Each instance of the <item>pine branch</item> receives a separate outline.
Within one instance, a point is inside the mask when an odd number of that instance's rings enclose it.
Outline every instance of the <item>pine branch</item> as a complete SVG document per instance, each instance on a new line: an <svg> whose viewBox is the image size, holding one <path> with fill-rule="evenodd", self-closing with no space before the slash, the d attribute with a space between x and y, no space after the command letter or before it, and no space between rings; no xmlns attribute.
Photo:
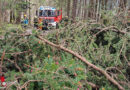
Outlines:
<svg viewBox="0 0 130 90"><path fill-rule="evenodd" d="M79 59L83 62L97 71L101 73L111 82L119 88L117 89L124 90L124 88L114 79L105 71L91 63L86 60L87 59L77 53L62 46L58 45L55 44L45 39L40 36L37 37L43 42L41 43L45 43L53 47L60 49L73 55Z"/></svg>

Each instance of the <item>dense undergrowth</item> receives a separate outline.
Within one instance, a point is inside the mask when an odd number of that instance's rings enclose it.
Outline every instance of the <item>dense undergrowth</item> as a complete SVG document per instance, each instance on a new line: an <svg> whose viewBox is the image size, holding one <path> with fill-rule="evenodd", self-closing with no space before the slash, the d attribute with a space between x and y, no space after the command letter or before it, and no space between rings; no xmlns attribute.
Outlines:
<svg viewBox="0 0 130 90"><path fill-rule="evenodd" d="M7 86L7 88L11 88L11 90L16 90L16 88L28 88L28 90L40 90L44 89L51 90L74 90L79 89L81 90L86 89L90 90L93 88L97 88L101 90L118 90L116 86L115 86L106 79L107 78L95 70L85 64L76 58L72 55L59 49L57 49L46 44L41 42L36 36L43 32L36 30L32 30L32 35L26 35L22 29L18 28L8 28L4 27L0 33L1 38L0 41L0 56L3 56L5 54L3 61L2 68L3 73L6 78L6 82L11 83L17 80L13 85ZM43 37L54 43L61 45L78 53L86 58L90 62L104 70L117 81L127 90L129 89L130 73L130 51L129 38L130 40L128 26L124 25L118 21L114 20L115 22L109 23L112 21L107 21L106 19L102 19L105 20L100 23L96 23L91 21L75 23L73 24L69 24L63 28L60 24L60 29L55 31L56 32L51 33ZM113 19L108 19L111 20Z"/></svg>

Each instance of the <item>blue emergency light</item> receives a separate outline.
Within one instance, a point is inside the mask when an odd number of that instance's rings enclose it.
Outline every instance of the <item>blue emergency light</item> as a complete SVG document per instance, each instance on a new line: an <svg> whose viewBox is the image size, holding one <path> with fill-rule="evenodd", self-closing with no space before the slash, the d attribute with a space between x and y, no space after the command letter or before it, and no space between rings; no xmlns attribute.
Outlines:
<svg viewBox="0 0 130 90"><path fill-rule="evenodd" d="M52 10L56 10L56 8L52 8Z"/></svg>
<svg viewBox="0 0 130 90"><path fill-rule="evenodd" d="M47 6L40 6L40 8L38 9L43 10L56 10L56 8Z"/></svg>
<svg viewBox="0 0 130 90"><path fill-rule="evenodd" d="M40 6L40 10L44 10L44 7L42 6Z"/></svg>

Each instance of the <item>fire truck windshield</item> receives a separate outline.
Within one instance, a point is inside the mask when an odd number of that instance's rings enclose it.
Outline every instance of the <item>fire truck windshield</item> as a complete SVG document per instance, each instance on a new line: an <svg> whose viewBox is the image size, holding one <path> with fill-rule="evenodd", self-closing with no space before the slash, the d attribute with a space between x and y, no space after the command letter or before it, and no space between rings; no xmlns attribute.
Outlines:
<svg viewBox="0 0 130 90"><path fill-rule="evenodd" d="M55 17L56 15L55 10L40 10L39 15L39 16L50 17Z"/></svg>

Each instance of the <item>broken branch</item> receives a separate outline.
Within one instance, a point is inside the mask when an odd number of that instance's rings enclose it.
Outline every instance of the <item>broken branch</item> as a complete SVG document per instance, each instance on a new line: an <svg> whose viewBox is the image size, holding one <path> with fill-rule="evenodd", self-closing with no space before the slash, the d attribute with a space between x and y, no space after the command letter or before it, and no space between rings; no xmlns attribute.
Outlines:
<svg viewBox="0 0 130 90"><path fill-rule="evenodd" d="M58 45L55 44L45 39L40 36L38 36L38 37L42 42L54 47L60 49L73 55L89 66L101 73L111 82L115 85L121 90L124 90L124 88L114 79L105 71L91 63L86 60L87 59L83 57L77 53L62 46Z"/></svg>

